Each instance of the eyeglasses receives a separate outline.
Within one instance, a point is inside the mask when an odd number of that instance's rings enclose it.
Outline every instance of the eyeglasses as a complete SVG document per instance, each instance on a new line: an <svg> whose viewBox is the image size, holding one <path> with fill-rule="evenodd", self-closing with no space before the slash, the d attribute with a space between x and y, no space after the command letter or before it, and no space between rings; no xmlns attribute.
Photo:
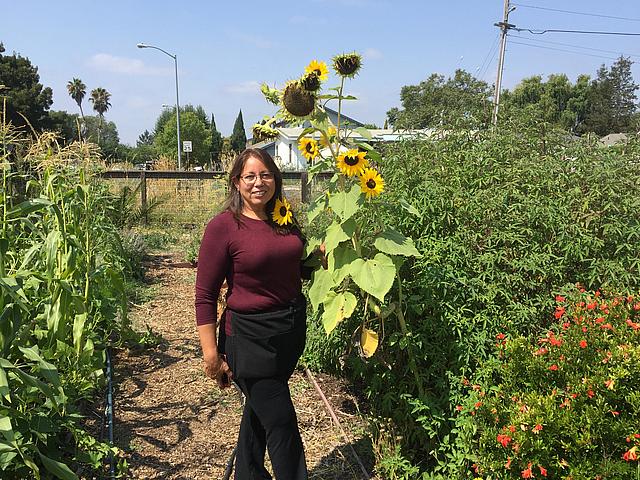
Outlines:
<svg viewBox="0 0 640 480"><path fill-rule="evenodd" d="M259 176L262 182L271 182L274 178L274 174L270 172L263 172L258 175L254 174L249 174L239 177L248 185L254 184Z"/></svg>

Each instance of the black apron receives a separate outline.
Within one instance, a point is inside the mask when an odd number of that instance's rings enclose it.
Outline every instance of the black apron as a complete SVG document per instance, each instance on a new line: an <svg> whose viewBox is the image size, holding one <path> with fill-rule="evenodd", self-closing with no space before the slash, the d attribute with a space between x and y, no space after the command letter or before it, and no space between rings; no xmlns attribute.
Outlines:
<svg viewBox="0 0 640 480"><path fill-rule="evenodd" d="M301 295L288 305L273 311L258 313L242 313L229 310L232 334L225 337L225 353L234 378L267 378L276 377L289 378L295 369L298 360L304 349L306 338L306 298Z"/></svg>

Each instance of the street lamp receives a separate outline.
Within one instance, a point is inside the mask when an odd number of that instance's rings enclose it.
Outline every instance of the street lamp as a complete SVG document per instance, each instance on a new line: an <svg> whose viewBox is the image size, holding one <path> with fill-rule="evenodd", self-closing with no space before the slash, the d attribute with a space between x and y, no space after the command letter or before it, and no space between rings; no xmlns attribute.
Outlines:
<svg viewBox="0 0 640 480"><path fill-rule="evenodd" d="M176 111L177 133L177 138L178 166L178 170L181 170L181 152L180 129L180 109L179 105L178 82L178 77L177 54L173 55L159 47L142 43L138 43L137 46L139 48L150 48L158 50L162 52L172 58L173 58L175 66L176 99Z"/></svg>

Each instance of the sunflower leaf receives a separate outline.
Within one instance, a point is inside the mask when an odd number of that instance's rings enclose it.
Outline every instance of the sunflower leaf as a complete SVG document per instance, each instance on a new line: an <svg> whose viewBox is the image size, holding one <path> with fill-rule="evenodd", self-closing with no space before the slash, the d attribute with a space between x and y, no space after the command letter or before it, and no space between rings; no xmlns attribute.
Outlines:
<svg viewBox="0 0 640 480"><path fill-rule="evenodd" d="M309 209L307 213L307 220L310 225L316 217L325 209L327 202L327 198L325 194L321 194L313 200L311 204L309 205Z"/></svg>
<svg viewBox="0 0 640 480"><path fill-rule="evenodd" d="M348 274L351 263L358 258L357 254L353 248L347 244L340 245L329 254L328 259L328 264L329 270L333 272L333 279L338 286Z"/></svg>
<svg viewBox="0 0 640 480"><path fill-rule="evenodd" d="M67 465L52 459L39 452L38 451L40 459L46 470L53 474L57 478L64 480L78 480L77 475L71 471Z"/></svg>
<svg viewBox="0 0 640 480"><path fill-rule="evenodd" d="M398 255L420 257L422 256L415 247L413 240L392 229L389 229L378 235L374 242L374 246L381 252L391 255Z"/></svg>
<svg viewBox="0 0 640 480"><path fill-rule="evenodd" d="M335 285L332 274L330 271L321 268L314 271L311 287L309 289L309 296L313 309L317 312L320 304L324 301L328 293Z"/></svg>
<svg viewBox="0 0 640 480"><path fill-rule="evenodd" d="M354 130L358 133L364 138L370 140L372 139L372 135L370 131L367 128L363 127L359 127Z"/></svg>
<svg viewBox="0 0 640 480"><path fill-rule="evenodd" d="M323 304L324 306L324 311L322 317L322 321L326 332L329 334L333 331L339 322L346 318L349 318L353 313L357 304L357 298L350 292L340 292L342 293L329 292Z"/></svg>
<svg viewBox="0 0 640 480"><path fill-rule="evenodd" d="M333 194L329 200L329 205L331 208L341 219L344 222L353 216L364 203L364 196L359 185L355 183L349 192L340 192Z"/></svg>
<svg viewBox="0 0 640 480"><path fill-rule="evenodd" d="M391 258L379 252L373 259L365 260L358 258L351 263L350 269L350 274L354 281L360 288L383 302L386 294L392 288L396 273L396 267Z"/></svg>
<svg viewBox="0 0 640 480"><path fill-rule="evenodd" d="M335 221L327 228L325 240L325 247L327 254L336 248L341 242L349 240L353 235L356 229L356 225L354 220L351 218L341 224Z"/></svg>
<svg viewBox="0 0 640 480"><path fill-rule="evenodd" d="M377 349L379 340L377 332L366 328L362 328L360 339L360 346L365 357L370 358L374 354Z"/></svg>

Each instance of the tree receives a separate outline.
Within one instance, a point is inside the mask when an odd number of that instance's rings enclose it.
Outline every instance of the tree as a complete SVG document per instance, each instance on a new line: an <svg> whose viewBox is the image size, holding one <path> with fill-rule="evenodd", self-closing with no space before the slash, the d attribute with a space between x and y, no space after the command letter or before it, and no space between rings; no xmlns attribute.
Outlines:
<svg viewBox="0 0 640 480"><path fill-rule="evenodd" d="M145 145L153 145L154 139L154 135L147 130L145 129L143 133L139 135L137 142L136 142L138 147Z"/></svg>
<svg viewBox="0 0 640 480"><path fill-rule="evenodd" d="M246 144L247 140L242 115L242 111L240 110L235 122L230 140L231 149L236 152L241 152L246 148Z"/></svg>
<svg viewBox="0 0 640 480"><path fill-rule="evenodd" d="M175 106L170 108L164 108L161 112L156 121L154 132L156 134L163 131L165 125L171 117L175 123ZM209 129L210 126L208 117L204 109L201 105L195 106L188 104L180 107L181 116L187 112L192 112L196 114Z"/></svg>
<svg viewBox="0 0 640 480"><path fill-rule="evenodd" d="M84 120L84 115L82 107L82 102L86 94L86 86L79 78L74 78L67 83L67 89L69 94L74 101L78 104L83 122Z"/></svg>
<svg viewBox="0 0 640 480"><path fill-rule="evenodd" d="M466 71L457 69L453 78L445 79L444 75L433 74L426 80L417 85L404 86L401 90L401 101L403 109L393 108L387 112L388 122L395 128L426 128L440 126L465 124L471 126L477 126L487 123L491 113L491 109L489 99L491 91L487 83L477 79Z"/></svg>
<svg viewBox="0 0 640 480"><path fill-rule="evenodd" d="M2 55L5 51L4 45L0 42L0 78L1 94L7 98L6 118L16 127L28 127L29 125L37 131L50 127L48 111L53 102L51 88L41 85L37 68L29 60L15 53L11 55Z"/></svg>
<svg viewBox="0 0 640 480"><path fill-rule="evenodd" d="M100 120L98 127L98 131L97 142L100 146L100 139L101 129L104 118L104 114L111 107L110 100L111 94L105 89L101 87L98 87L91 91L91 95L90 100L93 104L93 109L98 113Z"/></svg>
<svg viewBox="0 0 640 480"><path fill-rule="evenodd" d="M58 133L62 143L67 145L75 141L79 140L79 136L80 120L78 114L70 114L65 111L50 111L49 114L50 124L50 128Z"/></svg>
<svg viewBox="0 0 640 480"><path fill-rule="evenodd" d="M221 133L217 130L215 122L214 116L212 113L210 126L211 134L211 160L212 164L218 164L219 160L223 147L223 141Z"/></svg>
<svg viewBox="0 0 640 480"><path fill-rule="evenodd" d="M191 141L193 150L189 155L189 159L188 164L185 158L185 169L195 165L204 166L210 161L210 144L211 140L210 131L197 113L193 112L185 112L181 117L181 140ZM174 115L165 125L163 130L155 135L154 143L158 153L173 158L177 158L177 128Z"/></svg>
<svg viewBox="0 0 640 480"><path fill-rule="evenodd" d="M96 143L99 135L100 139L99 145L103 155L107 160L121 156L118 151L121 151L119 135L116 124L111 121L105 121L101 116L95 116L89 115L85 117L86 140Z"/></svg>

